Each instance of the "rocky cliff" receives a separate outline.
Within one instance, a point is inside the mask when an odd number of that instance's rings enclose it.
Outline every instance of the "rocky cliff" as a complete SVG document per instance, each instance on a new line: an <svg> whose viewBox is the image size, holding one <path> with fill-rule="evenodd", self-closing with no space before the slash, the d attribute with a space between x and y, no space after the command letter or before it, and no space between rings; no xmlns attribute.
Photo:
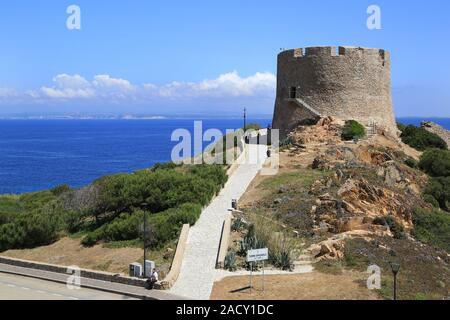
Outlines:
<svg viewBox="0 0 450 320"><path fill-rule="evenodd" d="M426 130L437 135L443 139L447 144L449 147L450 145L450 131L435 123L431 122L422 122L421 126Z"/></svg>

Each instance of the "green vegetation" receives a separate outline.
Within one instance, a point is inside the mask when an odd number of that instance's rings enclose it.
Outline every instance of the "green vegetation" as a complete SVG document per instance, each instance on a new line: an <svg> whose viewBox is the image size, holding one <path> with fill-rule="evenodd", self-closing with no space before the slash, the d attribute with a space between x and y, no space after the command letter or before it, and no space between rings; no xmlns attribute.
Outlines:
<svg viewBox="0 0 450 320"><path fill-rule="evenodd" d="M439 207L444 210L449 211L450 195L450 177L439 177L437 178L431 178L424 192L424 200L429 203L433 204L435 206L436 201ZM434 199L435 201L431 200Z"/></svg>
<svg viewBox="0 0 450 320"><path fill-rule="evenodd" d="M433 177L446 177L450 176L450 151L448 150L431 149L426 151L422 156L419 163L419 168L429 175Z"/></svg>
<svg viewBox="0 0 450 320"><path fill-rule="evenodd" d="M414 228L412 232L413 236L420 241L445 250L450 252L450 214L439 211L431 211L423 209L416 209L413 215Z"/></svg>
<svg viewBox="0 0 450 320"><path fill-rule="evenodd" d="M176 238L184 223L195 224L201 212L201 208L209 203L213 196L218 193L228 179L224 167L215 165L179 166L172 163L157 165L151 169L128 174L120 174L101 178L85 188L73 190L66 186L60 186L51 190L14 196L0 196L0 251L11 249L32 248L38 246L51 244L63 234L75 234L84 236L82 243L88 247L101 241L130 243L142 237L140 230L145 210L147 214L147 221L150 232L150 247L159 248Z"/></svg>
<svg viewBox="0 0 450 320"><path fill-rule="evenodd" d="M413 158L410 157L405 160L405 164L411 168L416 169L417 169L419 165L419 162Z"/></svg>
<svg viewBox="0 0 450 320"><path fill-rule="evenodd" d="M450 150L429 149L423 154L419 163L419 168L429 175L431 177L424 191L424 200L436 207L437 202L439 207L444 210L449 211L450 193Z"/></svg>
<svg viewBox="0 0 450 320"><path fill-rule="evenodd" d="M378 225L388 226L393 235L395 239L404 239L406 238L406 234L404 228L394 217L390 216L385 216L387 217L379 217L375 218L373 224Z"/></svg>
<svg viewBox="0 0 450 320"><path fill-rule="evenodd" d="M439 203L436 199L435 197L430 194L424 194L423 196L423 200L427 203L432 205L435 208L440 208L440 204Z"/></svg>
<svg viewBox="0 0 450 320"><path fill-rule="evenodd" d="M237 258L236 254L234 250L230 250L227 254L225 258L224 265L225 270L227 270L233 272L237 270Z"/></svg>
<svg viewBox="0 0 450 320"><path fill-rule="evenodd" d="M251 124L247 124L244 130L244 131L253 130L257 131L262 129L260 125L255 123L249 123Z"/></svg>
<svg viewBox="0 0 450 320"><path fill-rule="evenodd" d="M284 230L280 230L269 223L261 217L257 217L254 222L248 226L247 232L240 244L239 250L237 254L242 257L246 256L248 250L267 248L269 249L269 263L270 263L277 268L284 270L292 270L294 258L293 253L295 249L295 244L292 238L290 238ZM244 265L249 268L248 264Z"/></svg>
<svg viewBox="0 0 450 320"><path fill-rule="evenodd" d="M366 131L363 125L358 122L354 120L350 120L345 122L345 124L342 131L342 135L341 136L343 140L348 141L356 139L360 139L366 136Z"/></svg>
<svg viewBox="0 0 450 320"><path fill-rule="evenodd" d="M447 143L441 138L437 135L430 132L423 128L421 128L411 125L406 126L402 124L398 124L398 127L401 132L401 138L404 143L420 151L424 151L431 148L446 149L448 148Z"/></svg>

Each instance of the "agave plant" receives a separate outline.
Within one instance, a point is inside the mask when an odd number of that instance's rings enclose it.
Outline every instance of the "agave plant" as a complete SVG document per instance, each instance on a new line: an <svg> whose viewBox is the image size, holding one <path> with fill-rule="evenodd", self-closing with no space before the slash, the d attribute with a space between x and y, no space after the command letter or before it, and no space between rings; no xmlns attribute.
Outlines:
<svg viewBox="0 0 450 320"><path fill-rule="evenodd" d="M225 258L224 264L224 268L229 271L233 272L237 270L236 261L236 253L232 250L230 250L227 254Z"/></svg>
<svg viewBox="0 0 450 320"><path fill-rule="evenodd" d="M235 219L233 223L231 229L232 227L232 231L236 232L241 230L244 226L244 223L242 218L241 217L237 217L239 218Z"/></svg>

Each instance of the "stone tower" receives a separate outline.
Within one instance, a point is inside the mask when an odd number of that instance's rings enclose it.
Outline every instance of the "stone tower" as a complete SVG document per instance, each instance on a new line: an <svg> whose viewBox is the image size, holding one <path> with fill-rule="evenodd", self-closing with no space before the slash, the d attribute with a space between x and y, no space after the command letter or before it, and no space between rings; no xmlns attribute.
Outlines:
<svg viewBox="0 0 450 320"><path fill-rule="evenodd" d="M283 138L298 125L311 119L315 119L321 116L332 116L345 120L356 120L366 126L380 128L395 136L397 132L396 122L392 104L391 89L391 69L389 52L381 49L372 49L356 47L331 47L313 47L284 51L279 54L278 59L277 93L273 123L273 128L280 129L280 137Z"/></svg>

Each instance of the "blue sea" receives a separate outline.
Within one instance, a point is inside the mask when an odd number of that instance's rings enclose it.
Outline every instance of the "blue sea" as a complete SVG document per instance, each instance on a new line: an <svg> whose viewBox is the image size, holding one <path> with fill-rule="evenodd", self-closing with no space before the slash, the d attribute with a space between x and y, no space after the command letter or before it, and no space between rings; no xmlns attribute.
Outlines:
<svg viewBox="0 0 450 320"><path fill-rule="evenodd" d="M80 187L88 184L102 176L116 173L129 172L150 167L157 163L170 161L172 148L178 143L171 141L171 134L175 129L183 128L193 132L194 120L182 119L160 119L156 120L0 120L0 194L11 193L15 194L36 191L51 188L65 183L73 187ZM203 129L216 128L221 130L242 128L242 119L205 119L203 123ZM450 119L433 119L403 118L398 120L403 123L419 125L422 120L430 120L450 129ZM250 119L249 122L257 122L265 128L271 119Z"/></svg>
<svg viewBox="0 0 450 320"><path fill-rule="evenodd" d="M0 120L0 194L10 193L15 194L37 191L54 187L65 183L73 187L80 187L88 184L102 176L116 173L129 172L150 167L157 163L170 161L172 149L179 142L171 142L172 131L182 128L193 132L194 120L157 119L159 120ZM224 134L226 129L237 129L243 126L243 119L231 119L221 120L205 119L203 123L203 131L211 128L220 129ZM266 128L271 119L249 119L249 122L258 123Z"/></svg>

